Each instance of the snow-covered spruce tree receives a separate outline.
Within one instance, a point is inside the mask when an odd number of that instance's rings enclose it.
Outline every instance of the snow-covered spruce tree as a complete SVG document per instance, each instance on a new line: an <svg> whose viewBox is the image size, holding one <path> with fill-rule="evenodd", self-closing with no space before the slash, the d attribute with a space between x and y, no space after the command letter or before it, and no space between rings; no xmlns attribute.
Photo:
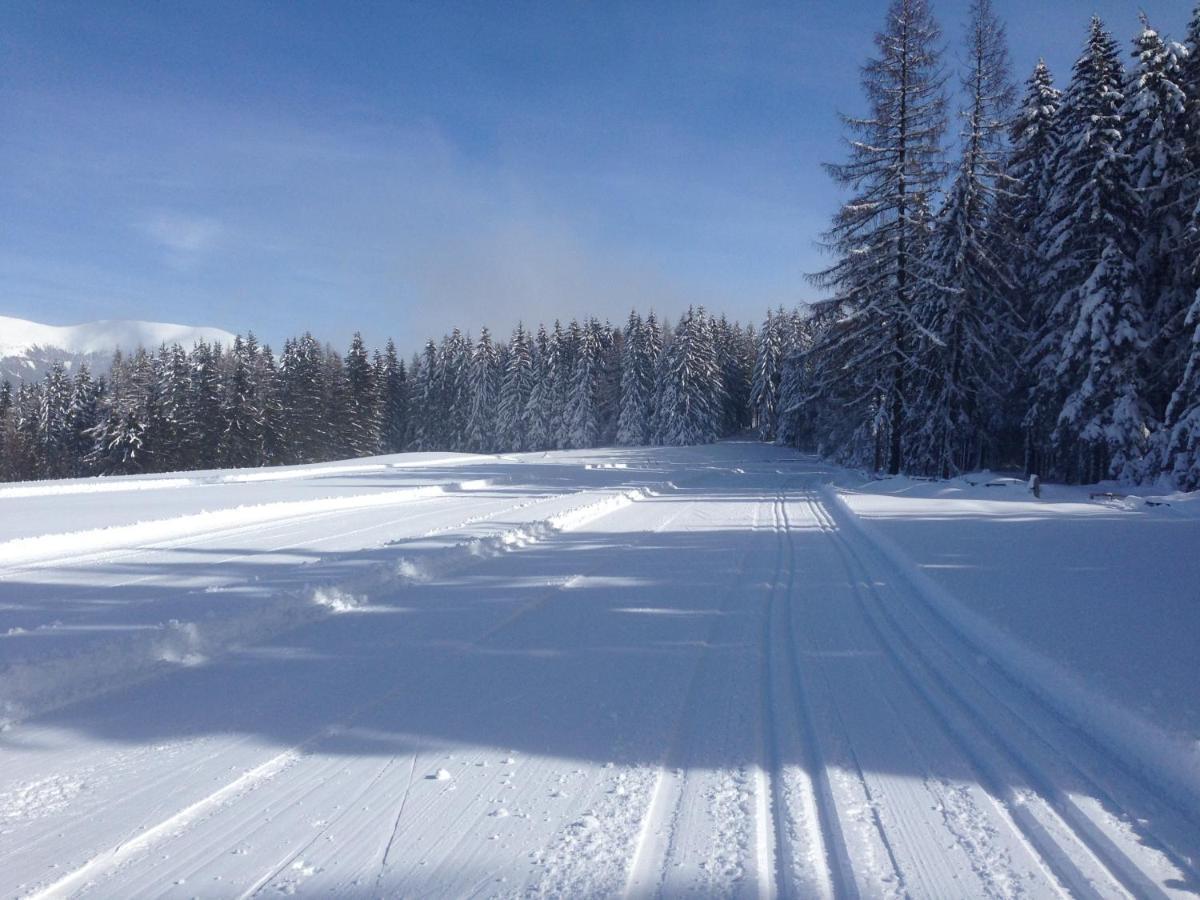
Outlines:
<svg viewBox="0 0 1200 900"><path fill-rule="evenodd" d="M345 360L345 373L347 381L346 420L342 423L334 423L343 429L351 456L365 456L379 453L381 446L381 421L379 397L379 388L376 382L375 371L360 333L355 332Z"/></svg>
<svg viewBox="0 0 1200 900"><path fill-rule="evenodd" d="M597 396L599 427L598 444L607 446L615 443L620 409L621 364L623 348L623 335L619 329L614 329L607 319L602 325L598 320L592 320L597 342L600 350L600 369L598 377Z"/></svg>
<svg viewBox="0 0 1200 900"><path fill-rule="evenodd" d="M465 449L472 452L491 453L496 449L496 425L500 375L497 351L491 339L489 330L483 326L471 358L469 384L470 405L466 433Z"/></svg>
<svg viewBox="0 0 1200 900"><path fill-rule="evenodd" d="M470 379L472 349L471 340L455 327L441 342L437 360L437 380L444 417L441 438L437 449L461 450L467 446L467 433L471 404Z"/></svg>
<svg viewBox="0 0 1200 900"><path fill-rule="evenodd" d="M253 388L257 401L260 420L262 465L273 465L279 462L283 453L282 436L282 404L280 394L279 373L274 355L269 345L258 345L251 365ZM258 344L251 331L246 338L248 347Z"/></svg>
<svg viewBox="0 0 1200 900"><path fill-rule="evenodd" d="M556 350L552 357L551 382L554 397L553 416L553 446L562 449L570 448L569 433L572 427L571 416L571 395L575 378L575 364L581 337L581 329L577 319L572 319L564 331L556 320L552 338Z"/></svg>
<svg viewBox="0 0 1200 900"><path fill-rule="evenodd" d="M781 308L778 317L770 309L759 332L749 395L752 423L761 441L773 441L775 437L780 367L784 353L782 328L783 324L783 312Z"/></svg>
<svg viewBox="0 0 1200 900"><path fill-rule="evenodd" d="M394 341L389 337L384 350L376 367L380 398L381 427L380 431L382 451L386 453L400 453L405 446L408 392L405 364L398 356Z"/></svg>
<svg viewBox="0 0 1200 900"><path fill-rule="evenodd" d="M1092 19L1086 48L1077 63L1062 105L1062 138L1053 161L1053 190L1046 203L1043 251L1048 263L1046 284L1054 301L1044 333L1039 337L1034 362L1040 382L1035 402L1060 409L1050 441L1055 463L1053 473L1074 481L1092 481L1111 474L1122 479L1136 476L1150 417L1137 364L1143 348L1144 314L1135 265L1137 199L1128 179L1128 160L1123 151L1122 110L1124 75L1115 43L1098 18Z"/></svg>
<svg viewBox="0 0 1200 900"><path fill-rule="evenodd" d="M71 383L61 362L55 362L43 380L38 415L38 454L43 477L52 478L66 477L71 473L67 453L72 437L69 419L71 396Z"/></svg>
<svg viewBox="0 0 1200 900"><path fill-rule="evenodd" d="M602 350L598 323L592 319L579 328L570 330L576 333L574 352L574 366L571 375L564 416L565 427L559 437L558 445L564 449L576 449L598 446L602 425L599 393L602 370Z"/></svg>
<svg viewBox="0 0 1200 900"><path fill-rule="evenodd" d="M239 335L232 345L230 367L222 385L220 401L220 435L217 446L216 465L223 467L246 467L258 464L261 457L261 424L252 386L251 364L243 340Z"/></svg>
<svg viewBox="0 0 1200 900"><path fill-rule="evenodd" d="M968 17L962 91L967 103L962 112L961 156L953 182L935 225L930 253L936 265L936 281L922 285L917 292L922 333L917 344L920 357L919 373L914 377L917 413L909 459L909 468L943 477L981 464L998 430L1002 397L1010 390L1009 376L1014 362L1003 355L1012 342L1007 336L1015 317L1008 300L1014 289L1008 228L999 199L1007 189L1005 136L1013 97L1005 33L988 0L973 0Z"/></svg>
<svg viewBox="0 0 1200 900"><path fill-rule="evenodd" d="M844 119L852 135L850 161L826 167L837 182L854 190L854 198L840 209L823 240L838 261L811 279L834 294L829 302L837 327L820 331L812 353L837 358L837 364L821 364L818 403L842 403L837 415L859 422L855 435L871 434L871 446L840 448L856 461L882 465L885 455L888 472L897 473L904 467L905 414L915 340L921 331L916 316L916 291L937 280L927 257L930 205L943 177L941 139L945 126L945 99L940 68L940 31L926 0L892 0L884 30L875 37L878 55L863 67L863 87L871 107L867 117Z"/></svg>
<svg viewBox="0 0 1200 900"><path fill-rule="evenodd" d="M1190 491L1200 489L1200 290L1185 321L1192 330L1189 354L1183 376L1168 405L1159 461L1162 470L1180 490Z"/></svg>
<svg viewBox="0 0 1200 900"><path fill-rule="evenodd" d="M66 452L70 462L70 475L81 476L91 474L87 459L93 443L91 433L100 420L100 407L103 396L103 383L92 379L89 366L85 363L80 365L73 380L70 405L68 414L69 444ZM5 416L0 410L0 424ZM0 406L4 406L1 398Z"/></svg>
<svg viewBox="0 0 1200 900"><path fill-rule="evenodd" d="M1037 385L1037 372L1027 363L1036 356L1034 341L1045 334L1053 301L1045 289L1045 261L1041 252L1044 236L1038 230L1046 224L1045 207L1051 191L1051 162L1057 146L1061 92L1054 87L1050 71L1041 59L1026 84L1025 94L1010 130L1010 153L1007 165L1007 196L1000 198L1010 230L1007 242L1010 249L1015 286L1011 299L1018 327L1008 331L1013 343L1006 353L1020 364L1015 367L1015 386L1005 403L1006 419L1019 424L1019 438L1026 474L1043 471L1044 436L1050 432L1057 409L1047 409Z"/></svg>
<svg viewBox="0 0 1200 900"><path fill-rule="evenodd" d="M533 377L529 395L524 411L526 443L526 450L547 450L553 447L553 415L554 395L553 376L555 369L555 339L548 335L544 325L539 325L532 349L532 367Z"/></svg>
<svg viewBox="0 0 1200 900"><path fill-rule="evenodd" d="M1137 195L1136 218L1132 224L1136 232L1135 261L1147 318L1146 401L1156 416L1163 416L1172 391L1182 378L1189 342L1184 323L1194 290L1184 244L1190 210L1185 207L1190 167L1187 150L1186 97L1184 90L1182 64L1188 53L1182 45L1163 40L1143 16L1143 30L1134 42L1136 64L1129 76L1122 116L1125 125L1123 150L1129 162L1130 180Z"/></svg>
<svg viewBox="0 0 1200 900"><path fill-rule="evenodd" d="M811 448L813 444L813 433L811 411L805 401L808 388L808 360L813 341L814 330L812 316L806 310L793 316L789 346L781 362L777 410L777 432L776 439L778 443L801 448Z"/></svg>
<svg viewBox="0 0 1200 900"><path fill-rule="evenodd" d="M19 452L19 435L16 425L15 399L12 384L6 379L0 382L0 481L14 481L20 479L22 475L17 464Z"/></svg>
<svg viewBox="0 0 1200 900"><path fill-rule="evenodd" d="M526 409L533 386L534 373L532 349L528 333L519 322L510 339L500 389L497 418L497 431L498 449L503 452L519 452L529 449Z"/></svg>
<svg viewBox="0 0 1200 900"><path fill-rule="evenodd" d="M354 436L347 423L351 416L352 403L350 382L344 359L327 343L321 358L321 370L320 383L322 390L322 403L319 416L325 428L325 438L317 453L316 459L322 461L356 456L352 443Z"/></svg>
<svg viewBox="0 0 1200 900"><path fill-rule="evenodd" d="M725 396L722 433L726 435L736 433L749 426L749 399L755 356L755 343L747 339L746 333L738 322L730 323L723 314L715 323L716 347Z"/></svg>
<svg viewBox="0 0 1200 900"><path fill-rule="evenodd" d="M636 311L631 311L625 327L621 367L621 391L616 442L624 446L641 446L650 443L650 429L651 403L654 386L654 361L650 354L645 325Z"/></svg>
<svg viewBox="0 0 1200 900"><path fill-rule="evenodd" d="M322 383L324 372L321 346L310 333L306 332L300 338L285 345L280 367L281 398L285 457L288 463L314 462L322 459L328 445L329 428L325 413L325 394Z"/></svg>
<svg viewBox="0 0 1200 900"><path fill-rule="evenodd" d="M406 449L414 451L429 451L437 448L440 434L438 417L442 415L437 385L435 380L437 367L437 346L431 338L426 343L421 354L413 357L409 370L409 393Z"/></svg>
<svg viewBox="0 0 1200 900"><path fill-rule="evenodd" d="M220 438L220 429L214 426L220 419L221 367L221 345L199 341L189 354L190 377L189 402L192 420L201 424L191 443L194 455L186 468L196 468L211 464L217 457L217 445ZM146 424L151 433L147 437L152 453L157 453L158 422L151 421Z"/></svg>
<svg viewBox="0 0 1200 900"><path fill-rule="evenodd" d="M721 436L723 389L711 332L704 309L689 309L676 325L671 341L663 353L663 363L658 369L658 377L662 380L657 392L660 404L657 419L656 443L677 446L713 442Z"/></svg>

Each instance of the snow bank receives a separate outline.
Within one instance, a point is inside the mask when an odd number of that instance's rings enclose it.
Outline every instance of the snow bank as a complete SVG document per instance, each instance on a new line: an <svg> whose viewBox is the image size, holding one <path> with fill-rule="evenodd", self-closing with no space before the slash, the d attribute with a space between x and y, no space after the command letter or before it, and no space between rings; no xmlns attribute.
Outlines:
<svg viewBox="0 0 1200 900"><path fill-rule="evenodd" d="M136 476L90 477L19 483L0 487L0 501L19 498L173 489L228 484L241 484L338 477L430 466L455 466L478 462L492 458L468 454L451 454L420 452L359 461L288 466L275 466L242 470L207 470L160 476Z"/></svg>
<svg viewBox="0 0 1200 900"><path fill-rule="evenodd" d="M0 566L14 566L117 550L289 518L294 518L401 504L453 491L481 489L495 483L495 479L484 478L395 489L368 494L297 501L284 501L236 507L120 526L15 539L0 543Z"/></svg>
<svg viewBox="0 0 1200 900"><path fill-rule="evenodd" d="M355 574L274 594L263 601L252 600L238 606L235 612L191 621L173 620L153 626L127 630L84 651L54 658L15 663L0 671L0 730L24 718L152 677L180 666L202 665L211 657L332 615L372 611L371 599L451 573L482 559L492 557L582 526L653 493L645 488L615 493L527 524L432 550L424 556L407 556L363 566ZM338 500L266 505L276 510L269 516L261 506L242 511L235 524L246 525L245 513L253 513L257 522L275 518L283 511L294 514L296 506L321 510L354 508L358 504L329 506ZM489 480L479 480L414 489L421 496L485 486ZM105 533L160 527L162 522L110 529ZM341 499L378 505L383 500L372 495ZM81 538L63 535L65 542L52 542L54 547L70 545ZM319 570L323 559L311 564Z"/></svg>
<svg viewBox="0 0 1200 900"><path fill-rule="evenodd" d="M999 665L1010 678L1044 700L1065 719L1104 741L1115 753L1152 780L1190 798L1193 803L1200 804L1200 743L1151 721L1090 686L1082 674L1044 655L975 610L920 568L909 553L854 508L842 491L832 486L825 488L841 523L848 523L872 544L895 566L897 571L938 616Z"/></svg>

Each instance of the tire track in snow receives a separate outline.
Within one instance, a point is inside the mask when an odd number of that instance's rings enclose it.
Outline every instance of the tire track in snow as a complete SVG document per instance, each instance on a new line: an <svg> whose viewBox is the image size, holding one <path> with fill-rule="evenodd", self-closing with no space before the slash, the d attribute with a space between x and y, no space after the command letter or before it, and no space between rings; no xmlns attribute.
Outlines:
<svg viewBox="0 0 1200 900"><path fill-rule="evenodd" d="M1022 836L1036 858L1077 896L1168 896L1091 823L1086 821L1063 797L1051 778L1021 751L1003 729L989 722L952 679L943 677L878 594L866 565L850 542L840 534L831 515L814 496L806 498L820 527L835 545L843 561L864 618L880 646L975 771L991 796L1002 804L1005 821Z"/></svg>

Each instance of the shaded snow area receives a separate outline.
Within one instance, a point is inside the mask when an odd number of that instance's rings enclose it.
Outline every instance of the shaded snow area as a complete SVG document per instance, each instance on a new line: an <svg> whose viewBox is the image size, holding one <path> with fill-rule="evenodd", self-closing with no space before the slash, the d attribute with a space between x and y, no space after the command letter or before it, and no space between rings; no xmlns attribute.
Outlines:
<svg viewBox="0 0 1200 900"><path fill-rule="evenodd" d="M871 482L768 445L734 442L708 446L481 456L410 454L306 467L16 485L0 492L0 897L194 897L309 896L1174 897L1200 894L1200 594L1200 504L1194 496L1120 497L1115 489L1047 487L1034 499L1019 482L982 475L941 484L897 479Z"/></svg>

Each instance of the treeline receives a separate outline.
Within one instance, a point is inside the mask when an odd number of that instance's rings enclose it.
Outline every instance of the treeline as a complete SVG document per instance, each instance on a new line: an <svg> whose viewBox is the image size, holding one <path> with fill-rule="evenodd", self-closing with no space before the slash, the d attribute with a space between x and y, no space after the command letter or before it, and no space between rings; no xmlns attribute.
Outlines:
<svg viewBox="0 0 1200 900"><path fill-rule="evenodd" d="M759 335L771 343L781 390L761 419L764 435L878 470L945 475L982 466L1019 466L1047 477L1083 482L1110 477L1139 482L1165 476L1186 489L1200 486L1200 24L1197 7L1182 44L1166 40L1145 20L1129 54L1095 18L1065 91L1056 90L1046 65L1038 63L1019 102L1010 79L1005 33L987 0L973 0L961 54L959 132L951 159L945 141L949 103L943 69L941 33L926 0L893 0L873 58L862 69L868 112L845 120L851 150L847 161L827 168L852 193L824 237L834 262L813 280L830 293L799 333Z"/></svg>
<svg viewBox="0 0 1200 900"><path fill-rule="evenodd" d="M357 334L344 356L309 335L285 342L278 358L250 334L226 347L200 342L189 351L177 345L116 355L107 376L94 379L85 367L72 375L58 364L39 382L0 385L0 479L15 480L304 463L400 451L452 450L490 453L590 447L600 445L688 444L708 442L748 427L755 330L693 308L668 330L654 317L632 313L623 329L592 319L530 333L519 325L507 342L494 342L485 327L474 342L457 329L404 364L392 342L371 354Z"/></svg>

